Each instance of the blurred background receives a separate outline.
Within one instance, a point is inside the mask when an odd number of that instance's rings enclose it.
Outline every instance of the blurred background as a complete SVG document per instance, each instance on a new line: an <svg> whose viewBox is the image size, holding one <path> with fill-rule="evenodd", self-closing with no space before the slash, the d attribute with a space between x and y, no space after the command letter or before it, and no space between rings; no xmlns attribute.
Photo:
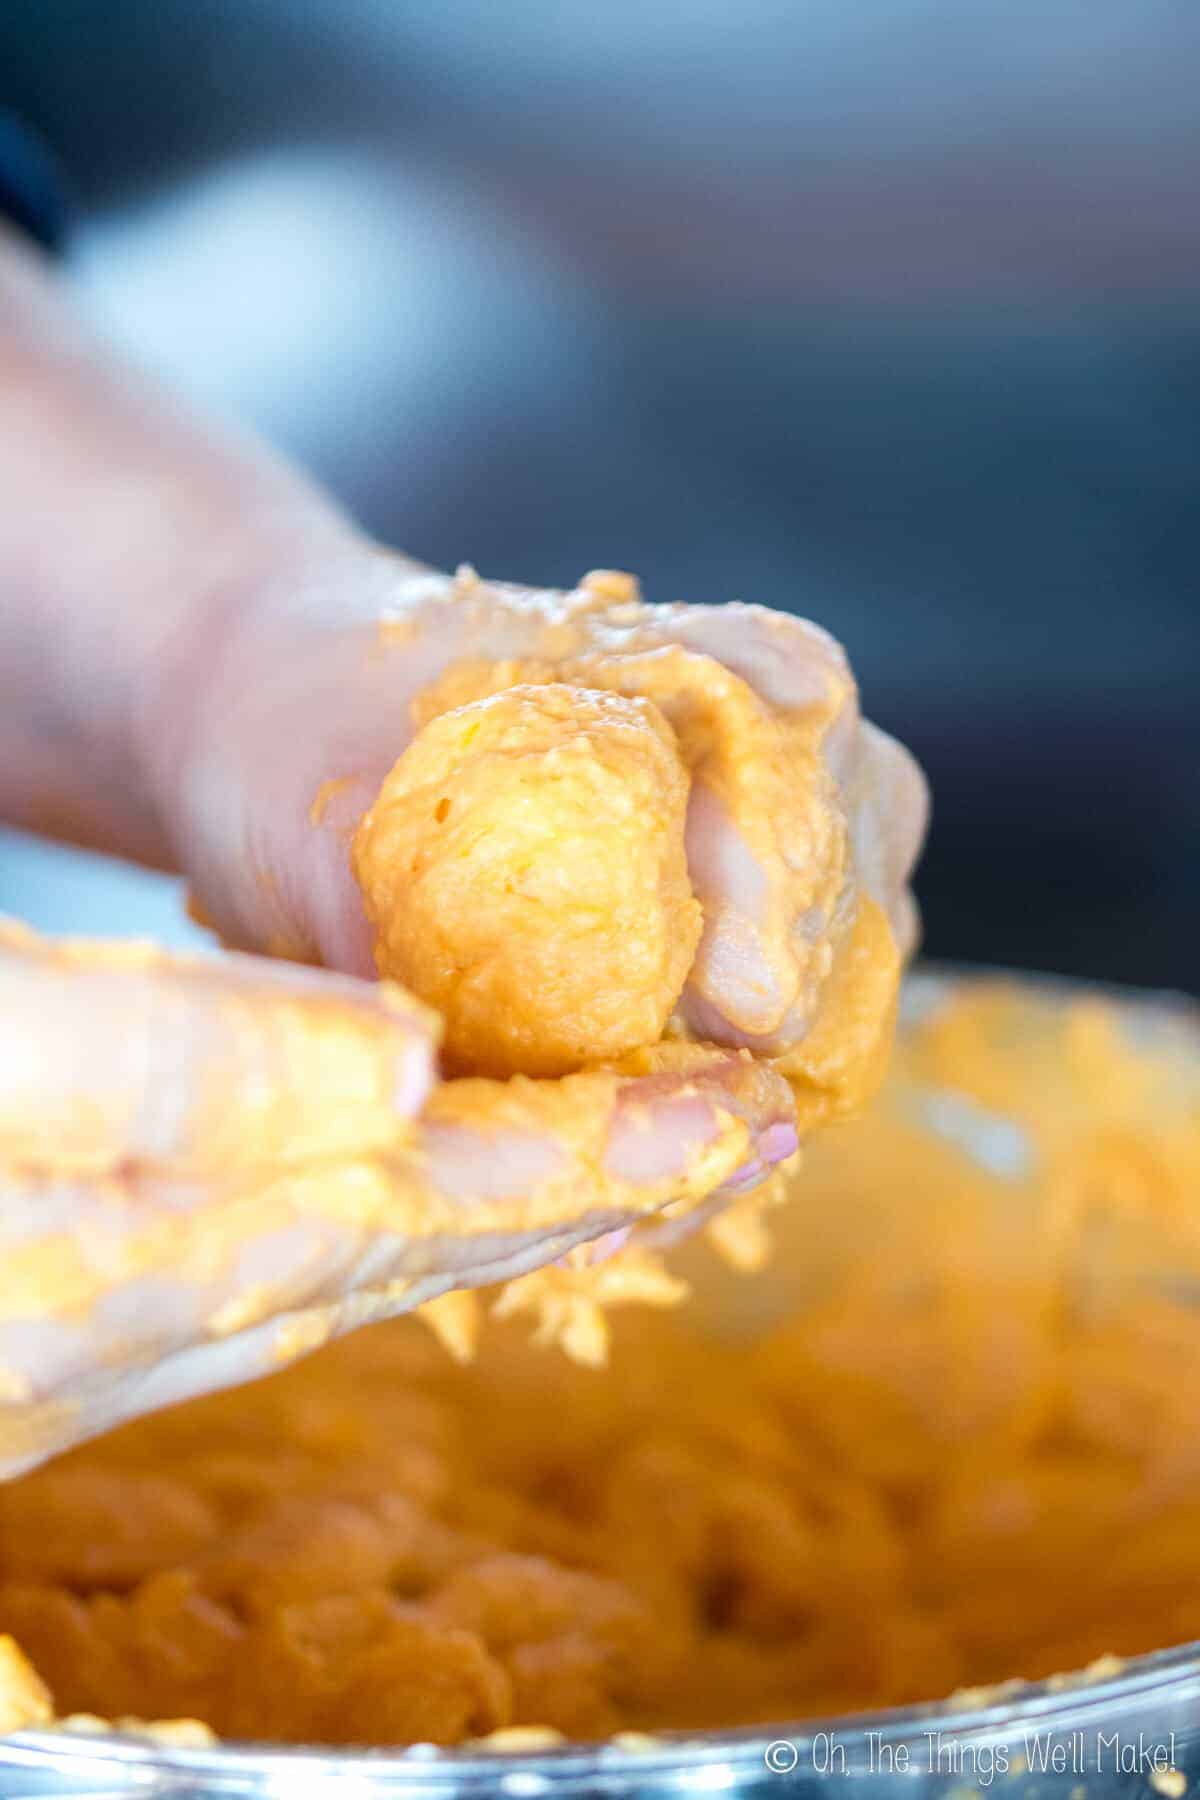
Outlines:
<svg viewBox="0 0 1200 1800"><path fill-rule="evenodd" d="M82 302L128 348L206 404L249 421L314 469L373 531L426 559L534 582L569 583L597 563L639 571L651 599L751 599L816 617L847 644L871 714L914 747L933 779L935 822L919 885L931 954L1200 988L1200 11L1191 0L1014 0L973 7L951 0L690 0L689 4L532 0L126 0L118 10L75 0L9 0L0 13L0 95L55 147L80 209L70 268ZM0 843L0 906L49 927L182 932L169 888L9 838Z"/></svg>

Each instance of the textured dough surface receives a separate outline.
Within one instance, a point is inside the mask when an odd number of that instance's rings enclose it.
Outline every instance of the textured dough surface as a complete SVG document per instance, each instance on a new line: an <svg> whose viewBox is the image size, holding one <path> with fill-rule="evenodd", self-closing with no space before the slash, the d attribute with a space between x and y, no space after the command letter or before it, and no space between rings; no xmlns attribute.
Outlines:
<svg viewBox="0 0 1200 1800"><path fill-rule="evenodd" d="M695 1305L664 1315L620 1314L610 1368L595 1372L529 1346L524 1328L492 1325L473 1365L457 1367L415 1320L373 1327L273 1379L139 1422L0 1489L0 1619L49 1683L60 1711L204 1719L226 1736L338 1743L456 1742L510 1726L548 1725L580 1739L629 1728L716 1727L933 1699L959 1687L1041 1675L1200 1636L1200 1328L1192 1295L1200 1268L1200 1056L1193 1041L1138 1048L1103 1002L1050 1003L984 983L928 1011L902 1045L876 1109L814 1145L776 1226L780 1251L753 1283L721 1284L694 1254ZM728 1335L707 1334L704 1308L720 1309Z"/></svg>
<svg viewBox="0 0 1200 1800"><path fill-rule="evenodd" d="M682 991L701 931L700 908L689 885L684 839L688 781L672 732L656 708L645 700L550 684L510 688L433 717L395 765L355 837L353 865L377 934L377 967L438 1009L445 1023L445 1053L449 1067L477 1075L559 1075L658 1040Z"/></svg>

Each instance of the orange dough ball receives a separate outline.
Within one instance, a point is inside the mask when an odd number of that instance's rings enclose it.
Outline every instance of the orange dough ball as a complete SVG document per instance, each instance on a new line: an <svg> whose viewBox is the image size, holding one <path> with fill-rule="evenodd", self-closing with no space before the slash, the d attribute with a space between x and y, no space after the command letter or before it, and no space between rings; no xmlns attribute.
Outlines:
<svg viewBox="0 0 1200 1800"><path fill-rule="evenodd" d="M671 728L652 702L560 684L515 687L440 715L428 723L390 771L355 837L352 862L376 936L377 967L441 1011L447 1062L454 1070L492 1075L556 1075L658 1041L683 987L700 937L701 912L689 882L683 838L689 781Z"/></svg>

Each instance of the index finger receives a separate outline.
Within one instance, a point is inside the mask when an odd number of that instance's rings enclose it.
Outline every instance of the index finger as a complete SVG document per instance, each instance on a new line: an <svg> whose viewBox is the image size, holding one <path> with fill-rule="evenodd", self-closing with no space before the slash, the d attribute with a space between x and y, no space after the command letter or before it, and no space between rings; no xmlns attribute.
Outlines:
<svg viewBox="0 0 1200 1800"><path fill-rule="evenodd" d="M45 1173L99 1175L133 1167L190 1175L391 1149L403 1140L432 1083L437 1030L433 1014L397 987L239 955L208 959L174 957L151 945L45 940L17 924L0 922L0 1161Z"/></svg>

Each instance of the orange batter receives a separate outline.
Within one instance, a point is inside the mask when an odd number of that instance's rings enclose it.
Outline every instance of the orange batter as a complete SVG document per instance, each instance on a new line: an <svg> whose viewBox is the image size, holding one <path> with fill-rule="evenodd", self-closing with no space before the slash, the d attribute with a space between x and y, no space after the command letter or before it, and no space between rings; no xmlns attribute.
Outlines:
<svg viewBox="0 0 1200 1800"><path fill-rule="evenodd" d="M1200 1319L1192 1298L1200 1265L1200 1054L1185 1031L1137 1048L1104 1003L1053 1004L983 983L911 1028L872 1116L819 1139L775 1224L778 1251L752 1283L721 1275L707 1250L689 1249L693 1303L667 1314L619 1313L610 1368L595 1372L530 1346L523 1326L491 1323L477 1361L461 1368L411 1319L370 1328L267 1381L138 1422L0 1490L0 1626L27 1650L63 1712L201 1718L226 1735L325 1742L455 1742L513 1724L549 1724L575 1737L674 1726L713 1726L938 1697L961 1685L1046 1673L1200 1634Z"/></svg>
<svg viewBox="0 0 1200 1800"><path fill-rule="evenodd" d="M489 1075L557 1075L658 1041L682 990L701 934L701 911L689 885L684 840L688 779L672 732L657 708L645 700L550 684L512 688L434 717L393 768L355 839L355 866L378 937L378 966L438 1009L445 1022L445 1054L451 1066Z"/></svg>
<svg viewBox="0 0 1200 1800"><path fill-rule="evenodd" d="M815 625L755 607L647 606L632 576L596 571L570 593L533 593L484 584L468 569L430 598L421 585L384 628L386 641L432 676L411 704L413 737L355 833L352 861L376 935L376 964L443 1013L450 1067L465 1073L545 1075L587 1070L638 1050L645 1069L665 1037L750 1049L790 1079L800 1132L857 1110L879 1082L890 1044L900 966L915 929L906 883L924 820L924 784L906 752L859 719L855 684L841 649ZM428 641L454 642L456 656L431 656Z"/></svg>

